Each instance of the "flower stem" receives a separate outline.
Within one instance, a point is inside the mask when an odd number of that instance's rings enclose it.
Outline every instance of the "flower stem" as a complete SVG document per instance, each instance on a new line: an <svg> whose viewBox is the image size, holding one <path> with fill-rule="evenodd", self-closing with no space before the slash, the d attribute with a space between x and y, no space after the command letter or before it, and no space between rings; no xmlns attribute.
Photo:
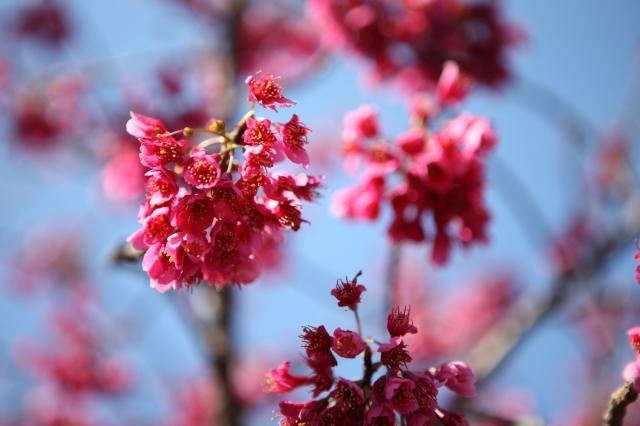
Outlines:
<svg viewBox="0 0 640 426"><path fill-rule="evenodd" d="M357 326L357 330L360 337L362 338L363 335L362 332L361 322L357 310L352 311L354 312Z"/></svg>

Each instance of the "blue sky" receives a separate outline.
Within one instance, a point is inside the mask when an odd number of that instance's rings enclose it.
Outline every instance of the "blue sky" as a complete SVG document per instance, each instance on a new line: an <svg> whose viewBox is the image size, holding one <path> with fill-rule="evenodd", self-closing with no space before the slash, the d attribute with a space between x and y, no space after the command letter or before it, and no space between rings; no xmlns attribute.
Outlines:
<svg viewBox="0 0 640 426"><path fill-rule="evenodd" d="M640 3L632 0L603 2L591 0L504 1L507 16L522 24L529 36L526 45L511 58L516 80L501 93L480 92L472 95L462 109L491 118L501 139L496 156L514 172L541 209L544 221L555 231L562 229L578 204L576 188L580 178L573 149L563 135L561 118L544 116L525 104L522 95L526 82L537 83L549 89L600 130L612 129L619 121L637 78L640 41ZM135 209L125 210L103 205L108 201L95 194L98 184L94 169L72 158L55 158L56 163L41 159L30 162L9 148L6 140L0 150L15 165L1 173L0 192L8 202L4 202L1 253L11 253L31 225L77 222L78 229L91 236L86 255L110 309L139 303L155 326L130 353L143 367L140 377L150 382L149 368L165 372L195 369L202 362L192 336L167 299L179 296L171 293L160 295L146 287L145 278L129 270L114 270L106 261L108 251L138 228ZM329 193L317 204L305 207L305 216L312 223L290 237L289 245L293 266L287 278L256 283L241 290L237 328L242 348L280 347L273 357L296 357L300 326L308 324L352 328L352 317L336 308L328 293L337 279L364 269L363 281L369 288L362 320L380 325L381 286L388 249L384 236L388 213L376 225L348 223L328 215ZM152 0L67 0L81 40L67 56L78 63L95 60L98 80L106 94L116 90L113 73L145 73L169 51L179 58L184 50L204 48L208 31L174 6ZM451 262L436 275L443 285L452 285L483 270L510 267L522 276L527 291L544 293L550 274L542 256L543 237L533 242L517 217L522 213L509 203L509 179L492 160L489 169L488 204L494 218L490 228L491 244L455 253ZM372 92L355 83L362 70L361 62L339 58L307 82L286 92L298 105L277 115L282 121L295 112L314 132L309 139L313 145L315 135L339 134L344 113L364 104L378 104L385 134L396 135L405 129L407 118L404 100L386 90ZM553 376L568 367L575 357L571 334L552 318L533 335L500 375L509 384L536 388L539 413L550 419L573 397L568 383L558 383ZM17 335L32 334L40 328L33 311L46 308L52 301L41 300L27 310L8 292L0 300L0 311L7 320L0 323L0 335L5 343ZM312 166L311 173L328 174L327 185L332 191L353 182L341 172ZM143 384L141 405L152 411L151 399L157 396L157 386ZM23 53L34 73L45 61L36 49ZM407 249L413 261L428 263L427 249L423 246ZM620 262L621 274L631 286L632 262ZM340 374L358 375L356 367ZM254 424L269 424L267 418Z"/></svg>

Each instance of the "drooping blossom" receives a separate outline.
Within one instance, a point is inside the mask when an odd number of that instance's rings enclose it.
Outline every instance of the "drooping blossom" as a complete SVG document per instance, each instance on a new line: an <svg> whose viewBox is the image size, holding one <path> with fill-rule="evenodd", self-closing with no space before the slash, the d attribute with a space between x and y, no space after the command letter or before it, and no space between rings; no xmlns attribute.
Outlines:
<svg viewBox="0 0 640 426"><path fill-rule="evenodd" d="M443 364L433 372L434 377L439 381L444 383L449 388L460 395L466 397L472 397L476 395L476 390L474 384L476 380L475 376L469 366L460 361L451 361Z"/></svg>
<svg viewBox="0 0 640 426"><path fill-rule="evenodd" d="M342 307L347 306L350 310L356 311L358 305L361 301L361 295L366 289L365 285L357 284L357 279L363 273L360 270L353 280L349 281L348 277L344 283L340 278L336 284L336 288L331 290L331 294L338 300L338 306Z"/></svg>
<svg viewBox="0 0 640 426"><path fill-rule="evenodd" d="M338 355L344 358L354 358L365 350L366 345L358 334L354 332L346 330L342 330L337 327L333 334L332 345L332 350Z"/></svg>
<svg viewBox="0 0 640 426"><path fill-rule="evenodd" d="M276 369L271 369L267 375L265 381L265 390L279 395L290 392L296 388L308 384L310 380L308 376L295 376L290 374L289 371L290 363L287 361Z"/></svg>
<svg viewBox="0 0 640 426"><path fill-rule="evenodd" d="M358 385L353 382L340 377L334 390L330 393L330 397L334 398L337 402L337 406L344 411L350 410L365 401L363 390Z"/></svg>
<svg viewBox="0 0 640 426"><path fill-rule="evenodd" d="M305 169L309 167L309 157L304 147L307 143L307 134L310 130L309 128L299 121L299 118L295 113L290 121L278 127L278 129L283 139L284 152L288 159L294 163L303 165Z"/></svg>
<svg viewBox="0 0 640 426"><path fill-rule="evenodd" d="M325 360L332 366L337 366L337 361L330 350L333 344L333 340L323 325L316 327L303 327L304 334L300 336L304 343L304 345L308 357Z"/></svg>
<svg viewBox="0 0 640 426"><path fill-rule="evenodd" d="M405 366L413 360L406 349L407 345L404 344L401 336L400 336L390 338L389 342L380 346L379 351L381 355L381 362L384 366L393 371L399 371L401 365Z"/></svg>
<svg viewBox="0 0 640 426"><path fill-rule="evenodd" d="M160 120L148 117L132 112L130 112L131 117L126 124L126 131L131 135L137 138L149 137L153 138L168 133L168 131L165 126Z"/></svg>

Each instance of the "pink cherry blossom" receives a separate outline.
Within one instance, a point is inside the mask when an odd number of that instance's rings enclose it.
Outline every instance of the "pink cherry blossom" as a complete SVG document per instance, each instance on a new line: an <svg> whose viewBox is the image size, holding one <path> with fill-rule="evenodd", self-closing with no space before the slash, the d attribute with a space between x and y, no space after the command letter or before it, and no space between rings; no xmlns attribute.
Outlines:
<svg viewBox="0 0 640 426"><path fill-rule="evenodd" d="M410 307L405 307L403 311L400 311L399 307L395 307L388 316L387 321L387 329L391 337L403 336L409 333L415 335L418 331L409 317L411 309Z"/></svg>
<svg viewBox="0 0 640 426"><path fill-rule="evenodd" d="M185 162L184 176L185 182L195 188L206 190L210 189L217 185L220 180L221 172L219 163L221 158L218 154L208 155L206 151L198 148L194 146L189 157Z"/></svg>
<svg viewBox="0 0 640 426"><path fill-rule="evenodd" d="M444 64L436 89L436 99L441 106L456 105L462 101L465 97L470 88L471 80L466 76L461 73L458 64L453 61L447 61Z"/></svg>
<svg viewBox="0 0 640 426"><path fill-rule="evenodd" d="M419 407L418 401L413 393L413 389L415 388L415 383L409 379L393 376L387 379L385 389L385 398L390 403L394 410L401 414L407 414L418 409Z"/></svg>
<svg viewBox="0 0 640 426"><path fill-rule="evenodd" d="M448 388L462 396L467 397L472 397L476 395L475 383L476 379L470 367L461 361L451 361L443 364L435 370L433 374L435 378L441 382L444 382Z"/></svg>
<svg viewBox="0 0 640 426"><path fill-rule="evenodd" d="M362 105L357 110L347 113L344 118L344 122L345 128L353 132L360 137L366 137L370 138L376 136L379 132L379 127L376 108L370 105Z"/></svg>
<svg viewBox="0 0 640 426"><path fill-rule="evenodd" d="M358 334L354 332L346 330L342 330L337 327L333 334L332 345L333 351L338 355L344 358L354 358L365 350L366 345Z"/></svg>
<svg viewBox="0 0 640 426"><path fill-rule="evenodd" d="M389 369L393 371L400 371L400 364L405 366L413 360L405 348L407 347L402 340L402 336L399 336L390 338L389 343L381 345L378 350L380 352L381 356L380 362Z"/></svg>
<svg viewBox="0 0 640 426"><path fill-rule="evenodd" d="M204 194L200 193L192 195L187 194L177 202L172 213L172 224L185 232L193 234L197 234L205 230L211 226L215 215L213 202Z"/></svg>
<svg viewBox="0 0 640 426"><path fill-rule="evenodd" d="M290 362L286 361L276 369L271 369L267 375L265 381L265 390L269 392L278 394L279 395L290 392L296 388L305 385L309 383L309 377L305 376L294 376L289 373Z"/></svg>
<svg viewBox="0 0 640 426"><path fill-rule="evenodd" d="M177 141L171 136L162 136L160 137L144 137L140 138L141 145L140 149L142 154L140 160L144 166L151 168L161 167L171 163L182 163L185 151L189 146L188 142L184 140Z"/></svg>
<svg viewBox="0 0 640 426"><path fill-rule="evenodd" d="M396 418L394 412L386 406L373 404L370 408L365 417L364 425L369 426L395 426L396 422Z"/></svg>
<svg viewBox="0 0 640 426"><path fill-rule="evenodd" d="M629 340L631 347L637 351L640 355L640 327L632 327L631 329L627 330L627 335L629 336Z"/></svg>
<svg viewBox="0 0 640 426"><path fill-rule="evenodd" d="M309 158L308 154L304 148L304 145L307 144L307 134L310 130L309 128L299 121L299 117L294 113L291 120L283 125L277 127L283 139L284 151L288 159L294 163L303 165L305 169L309 167Z"/></svg>
<svg viewBox="0 0 640 426"><path fill-rule="evenodd" d="M158 204L172 200L178 193L179 189L176 180L176 174L162 167L148 171L145 175L150 177L149 178L146 184L146 188L151 197L149 201L151 205Z"/></svg>
<svg viewBox="0 0 640 426"><path fill-rule="evenodd" d="M170 211L168 207L163 207L155 210L146 218L143 224L143 228L137 231L129 237L127 239L135 249L140 250L146 249L157 243L164 243L173 232L175 228L171 223L170 216Z"/></svg>
<svg viewBox="0 0 640 426"><path fill-rule="evenodd" d="M311 326L303 327L304 334L300 336L304 343L303 346L306 350L307 356L327 360L330 366L337 366L337 361L330 350L333 343L332 337L328 333L323 325L316 328Z"/></svg>
<svg viewBox="0 0 640 426"><path fill-rule="evenodd" d="M357 278L362 274L361 270L354 278L351 282L346 278L346 283L341 280L336 284L336 288L331 290L331 294L338 300L338 306L342 307L347 306L352 310L356 312L358 304L361 302L361 294L366 291L366 287L360 284L357 284Z"/></svg>
<svg viewBox="0 0 640 426"><path fill-rule="evenodd" d="M396 139L396 145L406 153L410 155L415 155L420 153L424 151L426 147L426 136L424 130L421 128L413 128L400 135Z"/></svg>
<svg viewBox="0 0 640 426"><path fill-rule="evenodd" d="M168 133L168 131L163 123L159 119L155 119L131 112L130 111L131 119L126 124L126 129L128 133L137 138L142 138L146 137L155 138L160 136L160 135Z"/></svg>
<svg viewBox="0 0 640 426"><path fill-rule="evenodd" d="M363 390L355 383L340 377L334 390L329 395L337 401L337 406L346 411L353 408L358 404L363 403L365 400Z"/></svg>
<svg viewBox="0 0 640 426"><path fill-rule="evenodd" d="M640 354L637 354L635 360L629 363L624 367L622 372L622 376L624 380L633 380L635 389L640 392Z"/></svg>
<svg viewBox="0 0 640 426"><path fill-rule="evenodd" d="M271 129L271 121L268 119L257 120L251 117L247 118L247 128L244 135L244 144L255 146L262 145L268 147L272 147L276 142L276 135Z"/></svg>
<svg viewBox="0 0 640 426"><path fill-rule="evenodd" d="M276 106L289 107L296 104L296 102L285 97L281 93L282 87L275 82L276 79L270 74L265 74L259 79L256 78L258 74L249 76L248 76L245 82L249 87L249 91L248 100L252 102L256 102L265 108L268 108L277 111Z"/></svg>

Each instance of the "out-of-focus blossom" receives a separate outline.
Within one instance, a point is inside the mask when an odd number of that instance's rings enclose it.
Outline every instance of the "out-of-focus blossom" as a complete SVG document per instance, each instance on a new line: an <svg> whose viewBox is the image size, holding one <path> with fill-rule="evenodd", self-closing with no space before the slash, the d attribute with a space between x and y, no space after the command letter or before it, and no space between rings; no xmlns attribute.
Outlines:
<svg viewBox="0 0 640 426"><path fill-rule="evenodd" d="M443 364L434 371L433 376L439 381L443 383L449 388L460 395L466 397L472 397L476 395L475 383L476 379L471 369L464 363L460 361L451 361Z"/></svg>
<svg viewBox="0 0 640 426"><path fill-rule="evenodd" d="M500 2L488 1L479 2L443 0L408 2L375 2L327 0L311 0L308 5L308 16L318 27L326 48L351 53L366 60L372 67L371 76L373 81L394 79L410 91L432 89L437 82L444 64L448 61L456 61L462 72L481 84L496 87L505 82L510 75L506 62L507 51L522 39L522 33L511 24L505 22L502 16Z"/></svg>
<svg viewBox="0 0 640 426"><path fill-rule="evenodd" d="M432 243L431 258L437 265L446 263L453 245L459 244L466 248L475 243L487 242L486 227L490 217L483 200L485 163L487 154L497 145L497 138L486 118L462 114L444 123L442 131L425 130L422 122L397 138L395 146L380 139L371 139L378 132L374 109L361 109L346 115L344 136L348 147L345 159L345 167L349 167L349 173L354 171L353 162L362 160L366 167L359 184L336 191L332 201L331 210L333 214L347 218L371 221L377 219L384 204L390 204L393 210L393 219L386 232L393 243L428 241ZM432 227L425 223L426 218L433 219Z"/></svg>
<svg viewBox="0 0 640 426"><path fill-rule="evenodd" d="M328 351L329 337L324 327L305 328L305 334L301 336L308 357L307 362L314 372L307 384L313 387L313 398L318 398L321 392L330 390L329 395L321 399L298 403L282 400L278 416L280 426L295 426L304 424L351 425L374 425L395 426L397 414L403 416L409 426L435 425L437 417L447 425L465 425L466 421L463 414L444 410L438 406L438 388L445 385L466 396L475 393L473 374L466 364L455 361L420 373L409 370L407 365L413 360L401 337L407 333L417 333L417 329L410 323L408 309L401 313L397 308L389 316L391 325L388 330L392 336L388 343L380 345L377 352L380 356L380 362L374 364L372 357L374 351L354 333L337 328L334 333L332 350L342 357L352 358L364 351L364 369L362 379L352 381L341 378L333 380L332 367L338 365L329 363ZM271 389L287 391L306 383L307 377L288 376L288 363L284 363L279 369L270 371L269 376L277 382ZM372 377L379 366L384 366L387 371L372 383ZM345 338L348 344L341 343Z"/></svg>
<svg viewBox="0 0 640 426"><path fill-rule="evenodd" d="M15 19L15 23L18 34L22 36L30 37L41 42L55 45L60 44L70 36L70 27L66 12L61 4L53 0L41 0L36 3L24 8L20 11Z"/></svg>

